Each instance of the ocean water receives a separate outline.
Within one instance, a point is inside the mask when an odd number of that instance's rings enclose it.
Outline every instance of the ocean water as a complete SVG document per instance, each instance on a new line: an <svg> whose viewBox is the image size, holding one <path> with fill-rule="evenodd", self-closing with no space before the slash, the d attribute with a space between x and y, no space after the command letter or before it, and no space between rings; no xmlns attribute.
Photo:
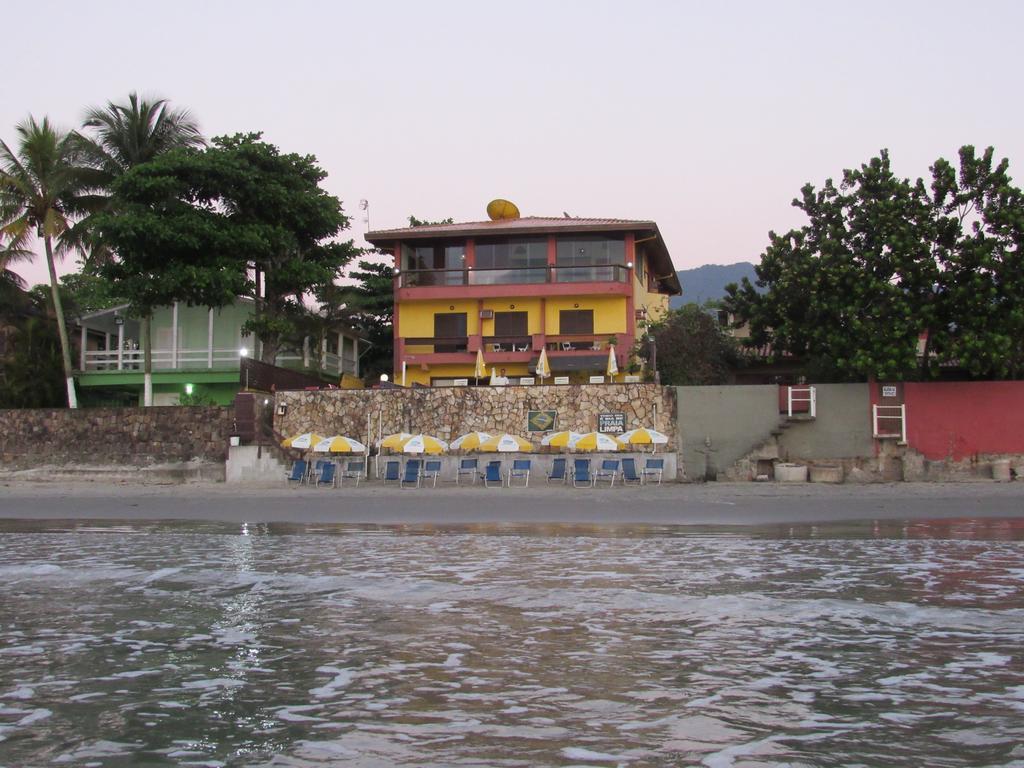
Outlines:
<svg viewBox="0 0 1024 768"><path fill-rule="evenodd" d="M626 526L328 526L0 522L0 766L709 766L1024 766L1024 519L715 529Z"/></svg>

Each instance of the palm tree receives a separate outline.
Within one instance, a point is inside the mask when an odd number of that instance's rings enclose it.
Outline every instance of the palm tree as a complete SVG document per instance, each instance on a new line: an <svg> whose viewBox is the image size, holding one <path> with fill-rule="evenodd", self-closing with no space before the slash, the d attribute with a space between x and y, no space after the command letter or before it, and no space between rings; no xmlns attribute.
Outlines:
<svg viewBox="0 0 1024 768"><path fill-rule="evenodd" d="M205 146L205 142L196 123L187 110L171 109L166 99L146 100L131 92L127 104L108 103L105 108L88 110L83 124L90 134L80 138L80 145L89 164L99 172L98 187L108 189L116 179L132 168L173 149ZM144 354L144 405L152 406L152 364L151 315L146 315L142 325L142 343ZM102 243L92 242L93 258L103 258ZM84 238L89 239L87 219L84 223Z"/></svg>
<svg viewBox="0 0 1024 768"><path fill-rule="evenodd" d="M29 246L34 236L43 240L50 280L50 284L58 328L69 408L77 408L70 346L55 267L55 248L60 255L70 247L69 232L73 219L81 210L81 193L85 183L76 134L55 128L45 116L41 123L30 117L15 127L19 140L17 153L0 140L0 240L6 240L6 244L0 252L0 267L5 269L10 262L31 257Z"/></svg>

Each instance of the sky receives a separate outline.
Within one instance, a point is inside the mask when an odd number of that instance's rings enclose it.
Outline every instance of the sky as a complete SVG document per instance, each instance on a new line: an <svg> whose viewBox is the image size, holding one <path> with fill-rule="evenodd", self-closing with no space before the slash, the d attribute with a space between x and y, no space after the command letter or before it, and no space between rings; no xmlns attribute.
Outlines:
<svg viewBox="0 0 1024 768"><path fill-rule="evenodd" d="M1024 101L1020 97L1022 2L789 2L577 1L463 2L258 2L210 1L12 4L4 12L5 28L23 32L5 37L6 75L0 79L0 138L12 145L15 125L30 113L75 129L87 107L125 101L130 91L163 97L193 113L207 136L258 131L283 150L315 155L329 175L323 186L342 200L357 245L366 229L358 201L368 200L371 229L405 226L410 213L424 219L483 220L489 199L509 198L527 215L655 219L678 268L759 260L770 230L783 231L804 222L790 203L807 181L819 185L887 148L900 176L923 177L937 157L954 158L960 145L994 146L997 155L1024 164ZM32 284L47 279L42 258L13 268ZM60 270L76 270L73 257Z"/></svg>

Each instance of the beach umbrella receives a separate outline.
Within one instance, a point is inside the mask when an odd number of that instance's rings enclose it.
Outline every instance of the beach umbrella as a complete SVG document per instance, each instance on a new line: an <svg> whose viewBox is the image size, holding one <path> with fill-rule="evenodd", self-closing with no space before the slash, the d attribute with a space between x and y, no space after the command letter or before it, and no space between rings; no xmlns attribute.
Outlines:
<svg viewBox="0 0 1024 768"><path fill-rule="evenodd" d="M312 446L324 439L323 436L316 433L308 432L285 439L282 443L282 447L300 450L310 450Z"/></svg>
<svg viewBox="0 0 1024 768"><path fill-rule="evenodd" d="M546 347L542 349L535 368L535 374L543 380L545 378L551 375L546 349Z"/></svg>
<svg viewBox="0 0 1024 768"><path fill-rule="evenodd" d="M615 353L615 349L614 345L609 345L609 351L606 374L609 378L613 380L615 375L619 373Z"/></svg>
<svg viewBox="0 0 1024 768"><path fill-rule="evenodd" d="M411 433L400 432L386 436L377 442L378 448L394 450L398 450L404 442L413 436Z"/></svg>
<svg viewBox="0 0 1024 768"><path fill-rule="evenodd" d="M561 431L548 434L543 437L541 443L544 446L559 447L566 447L573 440L577 438L582 437L582 433L578 433L574 431Z"/></svg>
<svg viewBox="0 0 1024 768"><path fill-rule="evenodd" d="M458 437L450 443L450 449L455 450L475 450L479 448L480 444L492 437L491 434L483 432L471 432Z"/></svg>
<svg viewBox="0 0 1024 768"><path fill-rule="evenodd" d="M605 433L597 432L589 432L578 437L568 443L568 447L572 450L581 451L618 451L624 446L616 437Z"/></svg>
<svg viewBox="0 0 1024 768"><path fill-rule="evenodd" d="M646 428L638 428L625 432L617 437L623 443L635 445L654 445L667 444L669 439L667 435L652 429Z"/></svg>
<svg viewBox="0 0 1024 768"><path fill-rule="evenodd" d="M508 433L493 437L481 444L479 450L482 452L525 452L530 451L534 448L530 442L517 436Z"/></svg>
<svg viewBox="0 0 1024 768"><path fill-rule="evenodd" d="M314 444L312 448L313 452L324 453L365 453L367 447L357 440L343 436L333 436L325 438Z"/></svg>
<svg viewBox="0 0 1024 768"><path fill-rule="evenodd" d="M487 376L486 366L483 355L482 349L478 349L476 357L474 376L477 379L483 378Z"/></svg>
<svg viewBox="0 0 1024 768"><path fill-rule="evenodd" d="M410 437L402 443L399 449L402 453L418 454L422 453L433 454L439 454L449 449L448 444L444 441L432 436L422 434L418 434Z"/></svg>

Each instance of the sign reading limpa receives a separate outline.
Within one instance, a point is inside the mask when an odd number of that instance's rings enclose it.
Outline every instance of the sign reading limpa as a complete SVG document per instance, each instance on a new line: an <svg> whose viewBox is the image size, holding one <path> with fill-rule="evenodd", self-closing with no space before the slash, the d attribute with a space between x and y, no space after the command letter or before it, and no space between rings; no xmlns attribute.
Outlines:
<svg viewBox="0 0 1024 768"><path fill-rule="evenodd" d="M598 415L598 431L606 433L619 434L625 432L626 417L625 413L603 413Z"/></svg>

